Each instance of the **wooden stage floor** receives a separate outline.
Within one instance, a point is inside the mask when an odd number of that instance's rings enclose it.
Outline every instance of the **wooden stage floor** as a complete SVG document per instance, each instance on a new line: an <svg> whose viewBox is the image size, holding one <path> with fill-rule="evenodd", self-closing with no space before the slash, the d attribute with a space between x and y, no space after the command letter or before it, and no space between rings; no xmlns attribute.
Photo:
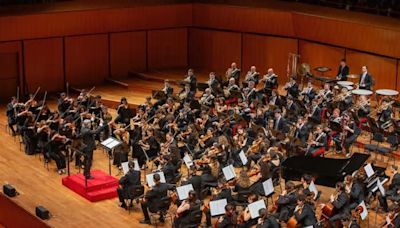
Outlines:
<svg viewBox="0 0 400 228"><path fill-rule="evenodd" d="M35 206L40 205L47 207L53 216L47 223L51 226L56 227L76 227L80 226L91 227L151 227L138 223L142 218L142 213L140 207L135 206L134 211L130 213L118 207L118 200L117 198L94 203L88 201L72 191L68 189L61 184L61 176L56 173L55 167L55 163L51 162L48 170L44 167L43 162L38 157L25 155L20 149L18 139L13 137L5 131L5 127L7 120L5 114L5 108L3 104L0 109L0 111L4 115L0 115L0 126L2 129L0 132L0 146L2 149L0 157L0 184L9 183L15 186L21 194L12 200L29 212L34 213ZM108 85L96 87L94 94L101 94L103 98L118 101L121 96L126 96L131 103L135 104L139 104L144 101L144 97L149 95L152 89L159 89L163 84L151 81L131 79L125 81L131 83L129 89L121 89L121 86ZM98 169L108 172L108 159L105 153L101 150L96 150L94 156L93 169ZM186 71L169 71L162 73L151 73L161 78L181 79ZM328 202L329 196L333 193L333 189L321 186L316 187L323 192L319 203ZM205 82L207 74L201 73L197 73L200 82ZM370 227L373 227L375 215L371 210L369 217L370 217ZM378 224L384 221L381 212L378 216ZM72 162L71 173L73 174L78 172ZM116 175L120 172L112 166L112 175ZM276 186L276 191L275 198L280 192L280 188ZM49 101L51 107L55 108L55 101ZM163 227L172 227L168 221ZM335 153L328 156L339 157ZM364 222L362 227L367 227L367 222ZM379 159L377 164L384 165ZM368 140L365 136L362 141ZM355 147L355 151L360 150ZM175 210L174 206L171 211Z"/></svg>

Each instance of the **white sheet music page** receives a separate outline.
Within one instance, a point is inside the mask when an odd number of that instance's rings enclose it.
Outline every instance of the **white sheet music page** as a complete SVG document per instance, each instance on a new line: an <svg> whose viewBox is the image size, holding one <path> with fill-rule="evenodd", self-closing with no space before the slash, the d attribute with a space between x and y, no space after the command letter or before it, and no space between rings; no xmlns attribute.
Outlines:
<svg viewBox="0 0 400 228"><path fill-rule="evenodd" d="M188 170L193 164L193 162L191 158L188 154L185 154L185 156L183 158L184 161L186 166L187 166Z"/></svg>
<svg viewBox="0 0 400 228"><path fill-rule="evenodd" d="M259 210L264 208L265 210L266 208L266 207L265 203L263 199L262 199L260 200L259 200L248 205L250 213L252 219L254 219L258 217L259 217Z"/></svg>
<svg viewBox="0 0 400 228"><path fill-rule="evenodd" d="M149 187L151 187L155 186L154 180L153 179L153 175L156 173L150 173L152 174L147 174L146 177L146 181ZM164 173L162 172L155 172L158 173L160 176L160 182L162 183L166 183Z"/></svg>
<svg viewBox="0 0 400 228"><path fill-rule="evenodd" d="M314 197L314 201L316 199L318 195L318 191L316 187L316 186L312 180L309 186L309 190L315 194Z"/></svg>
<svg viewBox="0 0 400 228"><path fill-rule="evenodd" d="M180 200L184 200L188 198L189 191L194 190L192 184L190 184L186 185L180 186L176 188L179 199Z"/></svg>
<svg viewBox="0 0 400 228"><path fill-rule="evenodd" d="M367 177L371 177L374 173L374 171L372 167L371 163L370 163L366 165L365 164L364 169L367 175Z"/></svg>
<svg viewBox="0 0 400 228"><path fill-rule="evenodd" d="M364 201L363 201L359 204L359 208L360 207L362 208L362 212L360 214L361 219L364 220L365 220L368 215L368 211L366 205Z"/></svg>
<svg viewBox="0 0 400 228"><path fill-rule="evenodd" d="M272 178L269 178L269 179L263 182L263 187L265 195L268 196L273 193L274 193L274 188Z"/></svg>
<svg viewBox="0 0 400 228"><path fill-rule="evenodd" d="M235 174L233 165L229 165L229 166L224 167L222 170L226 180L228 181L236 177L236 174Z"/></svg>
<svg viewBox="0 0 400 228"><path fill-rule="evenodd" d="M247 164L248 160L243 150L241 150L241 153L240 151L239 156L243 165L243 166Z"/></svg>
<svg viewBox="0 0 400 228"><path fill-rule="evenodd" d="M225 213L225 206L227 205L227 201L226 199L222 199L220 200L210 201L210 210L211 216L214 216L221 215Z"/></svg>
<svg viewBox="0 0 400 228"><path fill-rule="evenodd" d="M124 175L126 175L126 172L127 174L129 170L128 163L129 162L125 162L121 163L121 164Z"/></svg>

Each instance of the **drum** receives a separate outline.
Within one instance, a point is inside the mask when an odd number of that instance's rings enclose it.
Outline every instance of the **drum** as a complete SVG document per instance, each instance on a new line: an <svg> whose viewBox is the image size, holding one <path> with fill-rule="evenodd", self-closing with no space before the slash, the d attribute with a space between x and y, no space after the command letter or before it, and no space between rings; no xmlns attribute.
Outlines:
<svg viewBox="0 0 400 228"><path fill-rule="evenodd" d="M400 93L398 91L390 89L378 89L380 90L376 90L376 94L384 96L396 96Z"/></svg>
<svg viewBox="0 0 400 228"><path fill-rule="evenodd" d="M354 87L352 86L344 86L350 91L354 89Z"/></svg>
<svg viewBox="0 0 400 228"><path fill-rule="evenodd" d="M361 97L361 95L368 96L373 94L373 92L369 90L361 89L354 89L356 90L352 90L352 94L356 95L360 95Z"/></svg>
<svg viewBox="0 0 400 228"><path fill-rule="evenodd" d="M348 86L352 86L355 84L353 82L349 81L338 81L337 84L343 87Z"/></svg>

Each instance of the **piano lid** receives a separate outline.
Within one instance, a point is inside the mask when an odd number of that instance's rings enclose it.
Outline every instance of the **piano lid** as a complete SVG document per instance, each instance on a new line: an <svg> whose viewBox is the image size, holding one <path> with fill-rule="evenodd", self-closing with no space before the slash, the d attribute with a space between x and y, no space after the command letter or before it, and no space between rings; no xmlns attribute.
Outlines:
<svg viewBox="0 0 400 228"><path fill-rule="evenodd" d="M300 180L303 174L310 174L316 178L316 184L332 187L334 187L337 182L343 180L344 176L351 174L355 171L362 167L370 155L358 153L354 153L351 158L343 159L330 158L318 157L312 157L298 156L290 157L286 159L282 162L282 177L287 180Z"/></svg>

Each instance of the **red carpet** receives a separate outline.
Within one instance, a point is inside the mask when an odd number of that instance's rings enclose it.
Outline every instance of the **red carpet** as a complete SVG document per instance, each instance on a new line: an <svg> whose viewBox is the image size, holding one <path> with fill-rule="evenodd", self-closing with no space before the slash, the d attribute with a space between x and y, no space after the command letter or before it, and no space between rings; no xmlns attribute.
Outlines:
<svg viewBox="0 0 400 228"><path fill-rule="evenodd" d="M99 170L92 170L91 175L95 178L87 180L87 188L85 188L85 179L82 174L78 174L67 176L62 179L62 184L83 197L92 202L95 202L103 200L117 197L117 192L116 190L118 186L118 179L115 178Z"/></svg>

